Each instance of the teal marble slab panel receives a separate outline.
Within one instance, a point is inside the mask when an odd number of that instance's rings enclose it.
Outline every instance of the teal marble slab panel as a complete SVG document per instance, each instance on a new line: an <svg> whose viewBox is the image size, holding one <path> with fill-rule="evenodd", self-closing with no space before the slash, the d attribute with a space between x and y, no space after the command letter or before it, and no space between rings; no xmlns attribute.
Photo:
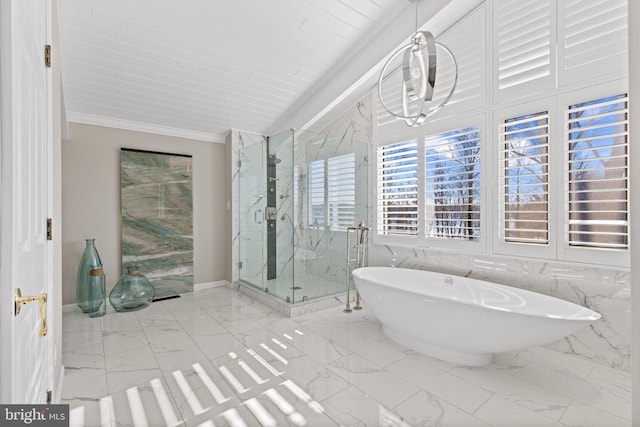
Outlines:
<svg viewBox="0 0 640 427"><path fill-rule="evenodd" d="M138 265L141 273L147 277L156 289L156 297L192 291L193 287L193 212L192 189L192 156L134 150L121 149L121 160L122 269L129 265Z"/></svg>

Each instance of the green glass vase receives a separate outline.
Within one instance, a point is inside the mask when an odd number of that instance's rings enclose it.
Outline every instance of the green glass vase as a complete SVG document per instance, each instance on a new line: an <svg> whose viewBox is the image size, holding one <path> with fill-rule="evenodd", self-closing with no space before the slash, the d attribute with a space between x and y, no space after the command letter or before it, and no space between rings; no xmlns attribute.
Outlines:
<svg viewBox="0 0 640 427"><path fill-rule="evenodd" d="M139 266L128 266L127 271L119 280L109 295L109 300L114 309L119 312L133 311L145 308L152 302L155 294L155 290L148 280L144 275L139 273Z"/></svg>
<svg viewBox="0 0 640 427"><path fill-rule="evenodd" d="M89 297L90 282L91 278L90 273L92 266L102 266L102 262L95 246L95 239L86 239L86 244L78 269L76 284L76 303L85 314L95 309L95 307L91 307Z"/></svg>
<svg viewBox="0 0 640 427"><path fill-rule="evenodd" d="M89 292L89 317L100 317L106 315L106 297L105 276L101 265L94 265L90 271Z"/></svg>

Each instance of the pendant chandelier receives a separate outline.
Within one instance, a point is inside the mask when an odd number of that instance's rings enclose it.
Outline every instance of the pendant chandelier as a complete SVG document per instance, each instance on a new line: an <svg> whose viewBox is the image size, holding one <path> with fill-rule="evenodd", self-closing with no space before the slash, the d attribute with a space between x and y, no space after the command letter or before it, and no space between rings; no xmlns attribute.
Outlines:
<svg viewBox="0 0 640 427"><path fill-rule="evenodd" d="M394 117L405 121L408 126L412 127L422 125L426 118L434 114L448 103L453 95L457 84L458 74L457 63L453 54L446 46L436 41L430 31L418 31L418 0L408 0L416 3L415 22L415 31L408 44L401 47L392 54L383 67L378 80L378 96L381 104L386 111ZM455 72L453 84L449 93L440 104L430 109L427 105L431 103L435 89L437 60L436 46L440 48L451 58ZM402 55L401 74L401 85L398 89L401 95L401 111L392 111L388 106L383 96L382 89L383 81L399 69L397 68L389 72L390 65Z"/></svg>

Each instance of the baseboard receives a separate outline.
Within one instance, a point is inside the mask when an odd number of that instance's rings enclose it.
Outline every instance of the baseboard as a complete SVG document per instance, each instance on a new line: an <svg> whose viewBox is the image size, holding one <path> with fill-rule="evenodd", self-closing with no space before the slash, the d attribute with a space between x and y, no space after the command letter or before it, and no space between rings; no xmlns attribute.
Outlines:
<svg viewBox="0 0 640 427"><path fill-rule="evenodd" d="M193 288L194 292L201 291L207 289L226 286L229 284L226 280L222 280L220 281L208 282L196 284L195 283Z"/></svg>
<svg viewBox="0 0 640 427"><path fill-rule="evenodd" d="M67 313L72 312L78 310L79 312L80 308L74 303L70 304L66 304L62 306L62 313Z"/></svg>

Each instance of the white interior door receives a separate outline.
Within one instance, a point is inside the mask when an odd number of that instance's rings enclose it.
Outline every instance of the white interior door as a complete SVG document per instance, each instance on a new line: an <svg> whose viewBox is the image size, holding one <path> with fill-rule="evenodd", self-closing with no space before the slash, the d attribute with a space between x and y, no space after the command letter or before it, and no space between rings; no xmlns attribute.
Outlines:
<svg viewBox="0 0 640 427"><path fill-rule="evenodd" d="M47 240L47 220L52 209L52 122L51 69L45 65L45 47L50 41L50 0L0 0L0 99L2 107L1 138L0 261L0 402L24 404L47 403L47 392L54 390L54 339L50 324L46 335L42 336L43 318L39 301L23 305L17 314L14 305L14 290L19 287L23 296L53 295L52 243ZM51 319L52 305L50 299L46 304L46 316Z"/></svg>

